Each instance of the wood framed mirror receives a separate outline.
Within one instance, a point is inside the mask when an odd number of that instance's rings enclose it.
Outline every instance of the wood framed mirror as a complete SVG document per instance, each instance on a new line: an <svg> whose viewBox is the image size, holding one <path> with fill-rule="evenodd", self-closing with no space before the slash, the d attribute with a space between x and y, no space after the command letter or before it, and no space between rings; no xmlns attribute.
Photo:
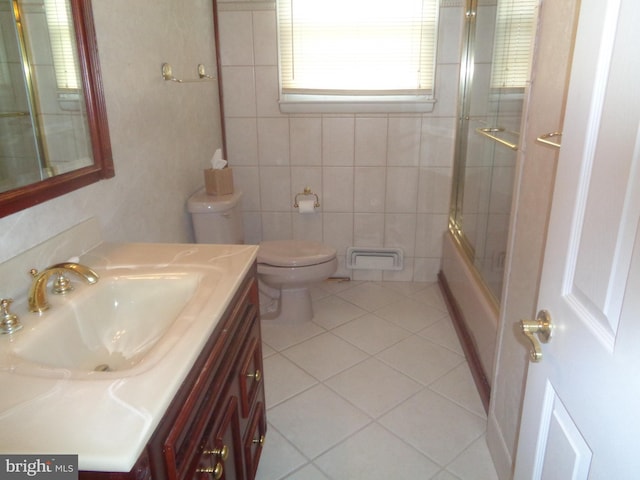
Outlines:
<svg viewBox="0 0 640 480"><path fill-rule="evenodd" d="M98 181L115 176L93 16L90 0L7 0L0 9L0 108L0 218L59 196ZM56 58L56 47L60 40L52 33L58 29L57 20L48 18L52 13L62 19L63 36L66 27L67 43L62 50L74 51L75 57L63 60ZM75 69L72 80L61 80L56 68L66 74ZM31 127L30 139L24 140L20 135L27 134ZM31 170L25 170L28 163L36 164ZM55 65L67 61L67 67ZM23 93L17 92L22 87Z"/></svg>

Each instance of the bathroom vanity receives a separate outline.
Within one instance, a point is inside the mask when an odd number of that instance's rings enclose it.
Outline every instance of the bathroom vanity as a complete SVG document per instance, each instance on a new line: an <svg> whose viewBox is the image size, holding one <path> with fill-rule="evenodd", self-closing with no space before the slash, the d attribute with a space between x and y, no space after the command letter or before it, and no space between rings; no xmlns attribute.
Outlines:
<svg viewBox="0 0 640 480"><path fill-rule="evenodd" d="M266 422L258 300L257 284L254 265L206 345L151 439L144 455L137 464L132 473L123 477L135 479L148 478L187 479L204 477L234 479L254 479L266 431ZM83 472L80 478L92 478L90 472Z"/></svg>
<svg viewBox="0 0 640 480"><path fill-rule="evenodd" d="M102 244L79 258L101 276L96 286L83 285L78 279L75 290L65 298L49 295L51 310L41 314L28 314L19 298L13 307L24 326L20 332L0 337L0 382L5 393L0 401L0 451L5 454L47 454L54 453L79 454L80 479L174 480L191 479L254 479L265 437L266 423L258 297L255 262L257 247L234 245ZM150 296L153 301L139 300L147 308L168 298L183 302L175 316L166 321L158 315L158 323L167 322L167 327L154 333L148 350L111 369L91 370L76 359L70 360L52 348L38 363L30 357L30 342L36 342L41 330L64 321L64 312L69 308L80 311L85 300L97 301L99 284L118 295ZM186 291L172 298L167 287L174 290L177 284ZM50 343L62 341L53 334L48 334ZM68 339L67 350L75 350L74 340Z"/></svg>

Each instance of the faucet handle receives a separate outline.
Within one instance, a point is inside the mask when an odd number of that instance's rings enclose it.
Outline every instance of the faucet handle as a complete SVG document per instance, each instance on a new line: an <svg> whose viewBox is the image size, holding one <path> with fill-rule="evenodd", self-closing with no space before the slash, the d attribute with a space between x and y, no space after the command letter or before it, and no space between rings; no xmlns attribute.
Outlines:
<svg viewBox="0 0 640 480"><path fill-rule="evenodd" d="M56 280L54 282L52 287L51 292L55 294L61 294L63 295L69 292L75 290L70 279L64 275L63 270L55 271L56 276ZM29 272L32 277L35 278L39 275L38 269L32 268Z"/></svg>
<svg viewBox="0 0 640 480"><path fill-rule="evenodd" d="M14 299L2 299L0 302L0 333L5 334L11 334L21 329L23 326L19 321L17 315L13 314L9 311L9 308Z"/></svg>
<svg viewBox="0 0 640 480"><path fill-rule="evenodd" d="M51 291L55 294L61 294L63 295L73 290L74 288L71 282L62 272L58 272L57 277L54 283Z"/></svg>

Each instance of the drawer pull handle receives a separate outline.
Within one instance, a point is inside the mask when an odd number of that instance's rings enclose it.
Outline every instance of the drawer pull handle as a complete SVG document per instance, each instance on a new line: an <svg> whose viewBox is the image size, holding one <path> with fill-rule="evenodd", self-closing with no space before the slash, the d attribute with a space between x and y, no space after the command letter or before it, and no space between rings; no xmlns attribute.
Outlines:
<svg viewBox="0 0 640 480"><path fill-rule="evenodd" d="M213 474L213 479L218 480L222 477L223 473L224 470L223 465L221 462L217 462L215 466L213 467L208 467L200 468L196 469L196 472L200 473L204 473Z"/></svg>
<svg viewBox="0 0 640 480"><path fill-rule="evenodd" d="M219 456L222 461L224 461L228 458L229 450L227 446L223 444L222 448L215 448L211 450L204 450L202 453L206 455Z"/></svg>
<svg viewBox="0 0 640 480"><path fill-rule="evenodd" d="M259 444L261 446L264 444L265 440L265 435L262 435L258 438L260 439L253 439L253 443L255 444Z"/></svg>
<svg viewBox="0 0 640 480"><path fill-rule="evenodd" d="M253 378L256 382L260 382L262 375L261 371L259 369L254 372L255 373L249 373L245 375L249 378Z"/></svg>

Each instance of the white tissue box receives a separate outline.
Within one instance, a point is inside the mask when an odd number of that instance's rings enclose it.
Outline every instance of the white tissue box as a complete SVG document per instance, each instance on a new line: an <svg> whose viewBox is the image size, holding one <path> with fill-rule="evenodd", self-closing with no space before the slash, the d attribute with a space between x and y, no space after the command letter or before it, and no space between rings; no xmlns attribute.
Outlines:
<svg viewBox="0 0 640 480"><path fill-rule="evenodd" d="M234 191L232 169L228 167L221 169L205 169L204 172L206 193L210 195L223 195L232 194Z"/></svg>

